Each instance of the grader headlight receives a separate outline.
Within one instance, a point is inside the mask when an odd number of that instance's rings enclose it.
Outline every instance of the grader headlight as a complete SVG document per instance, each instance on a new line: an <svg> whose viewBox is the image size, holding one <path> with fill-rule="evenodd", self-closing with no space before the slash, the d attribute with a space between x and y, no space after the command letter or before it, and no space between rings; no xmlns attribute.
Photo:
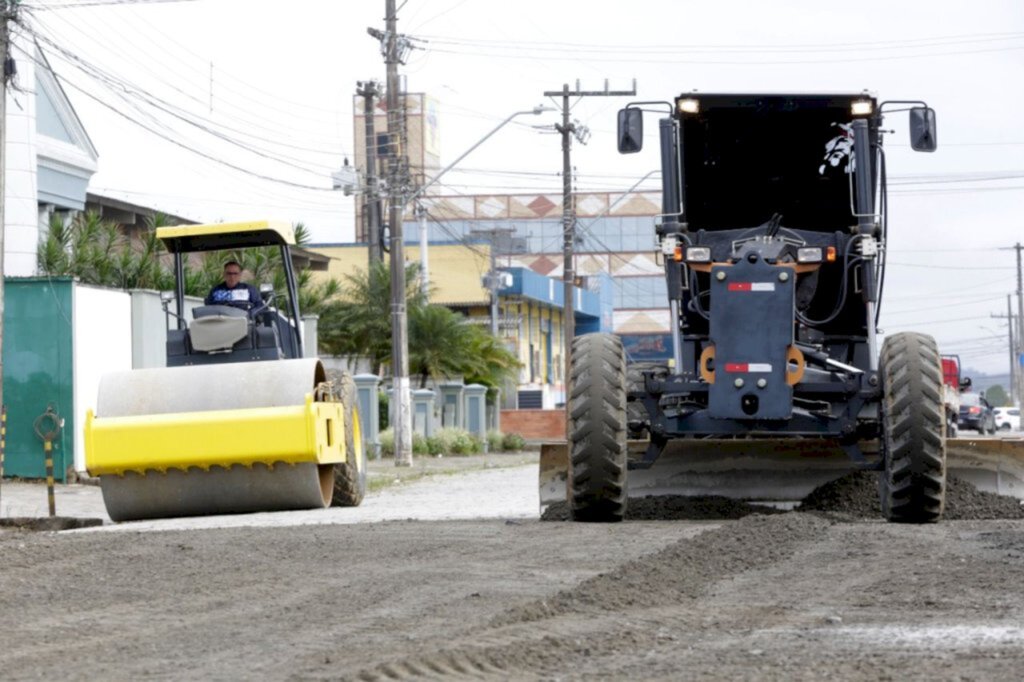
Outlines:
<svg viewBox="0 0 1024 682"><path fill-rule="evenodd" d="M798 249L797 256L797 261L800 263L818 263L822 262L822 249L819 247L803 247Z"/></svg>
<svg viewBox="0 0 1024 682"><path fill-rule="evenodd" d="M680 113L687 114L697 114L700 110L700 103L698 99L692 98L686 98L678 100L678 109Z"/></svg>
<svg viewBox="0 0 1024 682"><path fill-rule="evenodd" d="M871 100L857 100L852 102L851 107L851 114L855 116L866 116L873 113L873 104Z"/></svg>
<svg viewBox="0 0 1024 682"><path fill-rule="evenodd" d="M691 246L686 248L686 262L693 263L707 263L711 262L711 251L710 247L695 246Z"/></svg>

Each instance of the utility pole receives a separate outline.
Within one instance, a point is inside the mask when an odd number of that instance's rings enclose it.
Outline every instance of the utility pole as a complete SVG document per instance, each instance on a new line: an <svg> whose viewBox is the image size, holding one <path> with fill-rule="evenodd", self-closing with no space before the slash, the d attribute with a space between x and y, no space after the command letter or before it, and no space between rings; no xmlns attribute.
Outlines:
<svg viewBox="0 0 1024 682"><path fill-rule="evenodd" d="M2 70L2 77L0 77L0 406L4 406L3 395L3 347L4 333L3 320L4 316L5 276L4 253L5 249L6 159L6 106L7 84L15 75L14 61L10 54L10 23L17 17L17 3L9 0L0 0L2 4L0 11L0 63Z"/></svg>
<svg viewBox="0 0 1024 682"><path fill-rule="evenodd" d="M546 97L562 97L562 122L554 127L561 134L562 142L563 172L563 286L564 295L563 312L563 345L565 401L567 420L569 405L568 387L571 367L571 344L575 334L573 292L575 281L573 258L575 234L575 213L572 199L571 136L575 136L581 144L585 144L590 132L577 122L570 122L570 97L615 96L636 96L636 83L634 79L632 90L610 91L606 79L604 90L592 91L581 90L577 80L575 90L570 90L569 85L564 83L561 90L543 92Z"/></svg>
<svg viewBox="0 0 1024 682"><path fill-rule="evenodd" d="M1024 396L1024 374L1019 360L1024 354L1024 287L1022 287L1022 250L1024 246L1019 242L1014 245L1016 252L1017 276L1017 297L1018 309L1017 313L1016 356L1013 366L1017 379L1017 398L1019 402ZM1021 403L1015 401L1015 406Z"/></svg>
<svg viewBox="0 0 1024 682"><path fill-rule="evenodd" d="M477 237L487 237L490 247L490 262L489 271L485 278L485 284L489 291L490 307L490 327L492 336L497 338L499 334L499 300L498 291L501 285L501 279L497 270L497 253L499 241L503 236L507 244L514 233L514 228L510 227L501 228L495 227L490 229L471 230L470 235Z"/></svg>
<svg viewBox="0 0 1024 682"><path fill-rule="evenodd" d="M1012 404L1016 404L1016 401L1019 396L1017 382L1019 373L1016 366L1015 324L1015 316L1012 311L1012 294L1007 294L1007 311L1006 315L998 314L989 314L994 319L1006 319L1008 324L1008 341L1010 365L1009 372L1009 377L1010 389L1009 393Z"/></svg>
<svg viewBox="0 0 1024 682"><path fill-rule="evenodd" d="M1015 387L1018 400L1024 400L1024 369L1021 365L1021 358L1024 354L1024 276L1022 276L1022 253L1024 246L1018 241L1014 246L1001 249L1006 250L1012 249L1016 251L1017 287L1016 291L1017 301L1017 319L1015 355L1013 359L1012 367L1016 374L1017 380Z"/></svg>
<svg viewBox="0 0 1024 682"><path fill-rule="evenodd" d="M395 465L401 467L412 466L412 442L408 349L408 342L403 218L408 180L406 174L408 165L405 161L401 131L403 127L402 117L404 109L401 102L398 67L402 60L401 54L411 47L406 37L397 35L397 13L395 0L386 0L386 28L383 33L373 28L368 29L370 35L380 40L384 54L387 74L386 99L389 143L387 189L389 205L389 220L392 344L392 383L393 387L391 415L395 439Z"/></svg>
<svg viewBox="0 0 1024 682"><path fill-rule="evenodd" d="M377 182L377 144L374 126L375 100L381 93L380 84L375 80L357 81L357 95L363 97L365 142L366 155L365 186L363 196L364 225L368 246L368 258L370 267L383 261L381 238L381 210Z"/></svg>
<svg viewBox="0 0 1024 682"><path fill-rule="evenodd" d="M421 267L421 290L425 300L429 297L430 276L429 263L429 243L427 222L428 212L426 208L421 202L417 202L414 210L415 216L419 222L419 240Z"/></svg>
<svg viewBox="0 0 1024 682"><path fill-rule="evenodd" d="M1015 341L1016 334L1014 328L1014 317L1012 312L1011 301L1012 297L1009 293L1007 296L1007 311L1010 361L1011 405L1019 405L1021 399L1019 380L1020 372L1018 365L1017 355Z"/></svg>

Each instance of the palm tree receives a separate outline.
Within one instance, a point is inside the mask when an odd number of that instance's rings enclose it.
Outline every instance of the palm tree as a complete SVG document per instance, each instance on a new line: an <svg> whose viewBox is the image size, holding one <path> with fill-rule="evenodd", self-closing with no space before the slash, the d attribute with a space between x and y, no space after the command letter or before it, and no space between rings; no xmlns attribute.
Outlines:
<svg viewBox="0 0 1024 682"><path fill-rule="evenodd" d="M358 270L345 276L341 286L340 297L323 305L320 314L319 332L321 348L333 355L356 355L368 357L379 371L382 365L389 364L391 357L391 314L390 269L383 262L375 264L367 270ZM419 281L419 264L409 264L406 270L406 308L409 315L426 304L426 298L421 289Z"/></svg>
<svg viewBox="0 0 1024 682"><path fill-rule="evenodd" d="M477 360L473 355L474 328L460 315L443 306L429 305L411 311L409 317L409 361L411 374L420 376L420 388L425 388L429 379L448 378L463 375Z"/></svg>
<svg viewBox="0 0 1024 682"><path fill-rule="evenodd" d="M496 390L501 387L508 381L514 379L521 365L516 355L507 349L501 342L482 327L474 326L471 340L470 357L474 358L474 364L464 372L465 383L477 383L488 387L492 399Z"/></svg>

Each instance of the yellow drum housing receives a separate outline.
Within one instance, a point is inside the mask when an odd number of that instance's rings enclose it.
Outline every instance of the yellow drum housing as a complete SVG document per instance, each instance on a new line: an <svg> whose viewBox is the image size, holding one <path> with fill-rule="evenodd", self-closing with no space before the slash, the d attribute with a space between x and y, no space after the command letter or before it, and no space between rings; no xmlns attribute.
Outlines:
<svg viewBox="0 0 1024 682"><path fill-rule="evenodd" d="M102 378L95 415L88 413L85 429L86 468L92 476L99 476L109 516L116 521L159 517L327 507L331 503L335 464L346 461L346 425L342 403L313 400L325 378L323 366L314 358L270 362L240 363L141 370L109 374Z"/></svg>

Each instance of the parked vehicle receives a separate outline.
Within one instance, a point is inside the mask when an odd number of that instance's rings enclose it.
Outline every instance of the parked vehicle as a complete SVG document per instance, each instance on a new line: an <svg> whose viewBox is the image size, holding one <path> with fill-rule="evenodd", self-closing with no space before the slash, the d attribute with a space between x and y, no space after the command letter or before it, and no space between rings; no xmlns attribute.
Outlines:
<svg viewBox="0 0 1024 682"><path fill-rule="evenodd" d="M994 417L997 429L1011 431L1019 431L1021 427L1020 414L1020 408L1013 406L1008 407L999 407L994 409Z"/></svg>
<svg viewBox="0 0 1024 682"><path fill-rule="evenodd" d="M946 433L948 438L956 438L958 434L958 427L960 407L960 395L962 391L969 389L972 379L960 376L960 363L958 355L941 355L941 363L943 376L942 391L942 399L944 407L946 423Z"/></svg>
<svg viewBox="0 0 1024 682"><path fill-rule="evenodd" d="M960 429L973 429L978 431L982 434L994 434L996 430L996 423L993 409L983 396L977 393L966 392L961 394L960 399L959 425Z"/></svg>

